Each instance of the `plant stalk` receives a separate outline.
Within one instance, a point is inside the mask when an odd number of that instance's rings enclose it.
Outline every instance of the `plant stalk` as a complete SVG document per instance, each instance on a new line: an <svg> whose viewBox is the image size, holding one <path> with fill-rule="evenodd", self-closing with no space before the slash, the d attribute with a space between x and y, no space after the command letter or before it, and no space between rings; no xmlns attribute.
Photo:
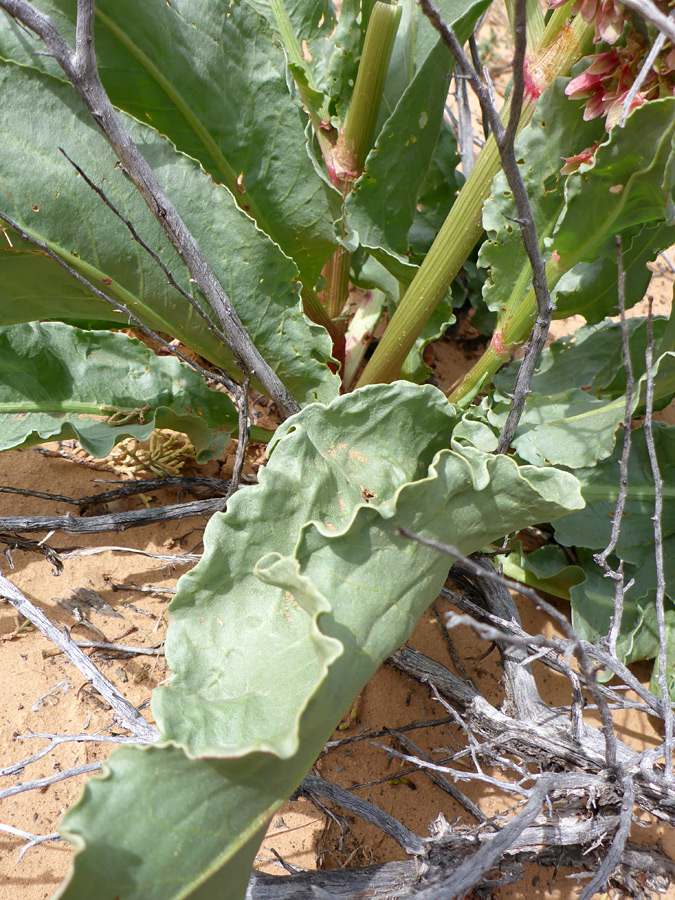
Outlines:
<svg viewBox="0 0 675 900"><path fill-rule="evenodd" d="M499 155L492 134L484 147L430 250L398 307L382 339L356 387L379 382L389 382L396 378L406 357L430 316L476 243L482 231L481 218L483 204L489 194L492 181L499 168ZM583 55L593 36L593 25L587 25L579 15L567 26L565 7L554 12L537 47L526 59L526 88L518 130L530 121L538 98L557 76L568 73L573 63ZM501 115L502 121L508 122L510 104L507 100Z"/></svg>
<svg viewBox="0 0 675 900"><path fill-rule="evenodd" d="M392 51L401 15L401 6L377 0L370 15L353 94L342 131L339 136L329 171L332 180L346 199L355 181L362 175L367 155L372 146ZM323 270L326 286L323 292L323 303L330 319L335 320L342 314L347 299L352 253L340 245ZM341 337L342 356L340 361L344 363L345 322L334 323ZM335 347L339 359L339 347Z"/></svg>

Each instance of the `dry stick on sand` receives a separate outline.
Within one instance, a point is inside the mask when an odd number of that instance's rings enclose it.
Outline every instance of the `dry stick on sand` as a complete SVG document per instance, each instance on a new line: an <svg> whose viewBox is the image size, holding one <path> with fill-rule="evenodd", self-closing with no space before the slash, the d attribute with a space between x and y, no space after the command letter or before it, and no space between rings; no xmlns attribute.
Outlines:
<svg viewBox="0 0 675 900"><path fill-rule="evenodd" d="M113 147L122 164L174 246L185 262L194 280L217 317L230 349L245 371L255 376L286 416L300 411L297 403L255 347L240 321L229 298L210 267L199 246L186 226L150 167L123 126L101 82L96 63L94 44L94 0L78 0L75 49L70 46L49 17L43 14L25 0L0 0L0 7L42 39L49 55L57 61Z"/></svg>
<svg viewBox="0 0 675 900"><path fill-rule="evenodd" d="M67 634L59 629L13 585L0 573L0 596L8 600L23 617L27 619L62 651L109 704L114 711L116 721L131 732L139 743L152 743L159 738L159 731L144 719L136 709L98 669Z"/></svg>

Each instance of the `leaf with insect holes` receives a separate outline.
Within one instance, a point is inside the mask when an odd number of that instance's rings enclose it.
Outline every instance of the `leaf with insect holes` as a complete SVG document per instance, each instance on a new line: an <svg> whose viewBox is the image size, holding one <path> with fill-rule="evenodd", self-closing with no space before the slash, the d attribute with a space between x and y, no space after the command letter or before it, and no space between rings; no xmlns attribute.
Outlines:
<svg viewBox="0 0 675 900"><path fill-rule="evenodd" d="M457 545L466 554L527 523L554 518L582 503L573 475L516 464L513 460L453 443L451 434L461 415L436 388L399 383L373 386L340 397L328 406L312 404L280 426L258 485L235 493L224 516L216 513L205 530L203 560L181 580L173 602L165 654L174 674L169 685L154 691L152 711L169 747L117 752L110 757L108 780L90 782L83 800L68 812L61 831L80 846L70 887L62 893L63 900L90 900L93 889L101 900L173 900L190 895L203 882L213 886L233 881L227 898L242 898L262 825L299 783L353 699L382 661L408 638L417 619L441 589L449 567L448 557L398 534L398 526ZM143 797L138 816L107 820L104 833L100 809L120 809L133 798Z"/></svg>

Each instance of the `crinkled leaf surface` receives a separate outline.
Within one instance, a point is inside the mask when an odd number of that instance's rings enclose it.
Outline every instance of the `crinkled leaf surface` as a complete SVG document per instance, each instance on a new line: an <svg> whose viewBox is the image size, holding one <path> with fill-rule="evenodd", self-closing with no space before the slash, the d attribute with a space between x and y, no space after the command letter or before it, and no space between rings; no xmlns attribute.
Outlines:
<svg viewBox="0 0 675 900"><path fill-rule="evenodd" d="M238 423L236 411L227 394L209 390L200 375L174 357L158 357L142 343L124 334L105 331L85 331L60 323L36 323L0 328L0 450L66 437L75 437L87 452L98 457L106 456L117 441L130 436L145 441L156 426L186 432L195 446L199 461L203 462L220 454Z"/></svg>
<svg viewBox="0 0 675 900"><path fill-rule="evenodd" d="M0 145L0 208L92 282L127 307L149 326L176 337L216 364L232 366L230 354L180 294L168 286L165 274L131 237L123 223L99 200L58 150L62 146L134 225L147 244L157 252L184 288L190 288L187 270L135 188L116 166L116 156L71 87L32 69L0 63L0 89L5 100L0 108L0 123L4 137ZM171 142L149 127L123 115L124 122L196 238L258 349L299 401L327 400L335 396L339 382L326 366L331 344L326 331L308 322L300 310L295 264L237 207L227 189L217 184L196 162L177 152ZM112 318L107 305L91 296L87 304L78 284L60 293L65 281L56 264L12 237L12 247L4 240L0 252L0 323L9 324L41 318L82 317L86 308L90 317ZM43 279L38 280L32 267L37 264ZM119 328L127 324L123 317L116 314Z"/></svg>
<svg viewBox="0 0 675 900"><path fill-rule="evenodd" d="M227 185L241 205L296 263L311 285L335 246L326 186L314 171L304 147L303 121L287 88L285 56L268 23L245 2L166 0L102 0L96 3L96 55L101 78L114 104L167 136L182 151L198 160L217 183ZM30 66L43 66L41 58L34 55L34 41L4 15L0 25L0 54ZM74 47L75 0L45 0L37 5L53 18Z"/></svg>
<svg viewBox="0 0 675 900"><path fill-rule="evenodd" d="M170 686L154 692L153 710L164 737L184 749L191 759L175 748L127 751L111 780L94 782L96 803L88 796L66 816L64 834L81 836L87 847L76 860L73 886L62 895L69 900L90 897L98 858L107 853L102 900L120 895L129 900L216 896L199 892L200 880L232 869L235 884L255 854L252 835L302 778L352 699L386 656L407 639L417 619L443 584L449 567L448 558L398 535L397 525L456 544L466 553L529 522L549 520L582 504L575 477L562 472L517 465L513 460L452 443L452 432L460 414L436 388L400 382L369 387L324 405L310 405L279 428L268 466L260 472L260 484L236 493L226 514L212 517L205 535L205 555L199 565L183 579L172 605L166 653L174 674ZM188 851L172 857L159 847L161 879L149 886L147 875L157 843L156 817L169 843L185 835L175 813L163 817L170 803L179 810L186 792L191 821L207 823L184 839L201 843L193 863ZM142 826L107 820L104 840L97 819L109 793L133 797L152 796L151 812ZM202 803L215 805L216 829ZM189 772L197 772L197 793L191 793ZM168 781L164 776L173 765L181 772ZM200 779L211 779L211 787L202 789Z"/></svg>

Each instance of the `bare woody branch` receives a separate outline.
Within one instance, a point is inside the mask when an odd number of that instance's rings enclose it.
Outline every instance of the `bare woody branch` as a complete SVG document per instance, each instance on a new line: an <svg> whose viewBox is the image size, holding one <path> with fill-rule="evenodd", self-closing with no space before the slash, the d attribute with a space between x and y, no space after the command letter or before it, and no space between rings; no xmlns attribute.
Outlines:
<svg viewBox="0 0 675 900"><path fill-rule="evenodd" d="M257 350L242 325L230 300L214 274L196 241L175 208L152 170L121 123L100 80L96 63L93 32L94 0L77 0L76 46L74 51L55 26L50 17L43 14L25 0L0 0L0 7L42 39L52 57L57 61L113 147L124 167L174 246L185 262L193 278L216 315L230 349L245 371L256 377L284 413L289 416L299 410L298 404Z"/></svg>
<svg viewBox="0 0 675 900"><path fill-rule="evenodd" d="M134 735L139 743L151 743L157 740L159 736L157 729L145 720L136 709L98 669L67 634L59 629L13 585L0 573L0 596L8 600L23 617L27 619L62 651L112 707L117 721Z"/></svg>
<svg viewBox="0 0 675 900"><path fill-rule="evenodd" d="M662 516L663 512L663 479L661 475L654 439L653 426L654 383L653 363L654 341L652 322L652 306L650 297L647 324L648 339L645 353L646 379L646 403L644 427L645 440L654 484L654 514L652 518L653 525L656 581L656 594L655 601L659 646L658 660L659 670L658 676L662 697L665 699L670 697L670 687L668 673L668 635L665 618L665 595L666 589L664 559L663 530ZM673 782L673 715L671 706L666 703L664 720L665 728L665 776L668 781Z"/></svg>

